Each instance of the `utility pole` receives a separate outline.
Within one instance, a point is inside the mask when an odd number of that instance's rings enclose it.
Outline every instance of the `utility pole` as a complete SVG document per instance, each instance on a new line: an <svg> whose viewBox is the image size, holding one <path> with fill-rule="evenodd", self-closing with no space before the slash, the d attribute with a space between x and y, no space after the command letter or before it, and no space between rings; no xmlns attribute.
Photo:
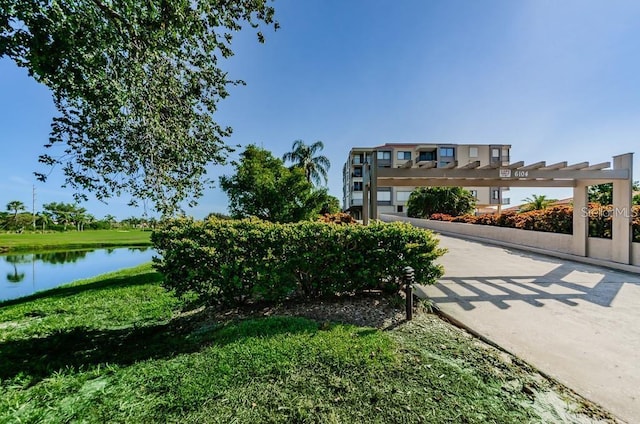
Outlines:
<svg viewBox="0 0 640 424"><path fill-rule="evenodd" d="M33 226L33 230L35 233L36 229L36 222L35 207L36 193L35 189L35 185L33 185L32 188L32 213L33 223L32 221Z"/></svg>

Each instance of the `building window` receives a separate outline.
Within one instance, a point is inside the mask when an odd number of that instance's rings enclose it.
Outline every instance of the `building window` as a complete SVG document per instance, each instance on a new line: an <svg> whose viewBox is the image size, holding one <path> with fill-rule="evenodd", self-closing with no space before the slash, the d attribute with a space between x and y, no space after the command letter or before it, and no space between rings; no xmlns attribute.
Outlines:
<svg viewBox="0 0 640 424"><path fill-rule="evenodd" d="M391 158L391 152L389 151L378 151L377 154L377 159L380 160L390 160Z"/></svg>
<svg viewBox="0 0 640 424"><path fill-rule="evenodd" d="M410 151L398 151L397 154L397 160L411 160L412 154Z"/></svg>
<svg viewBox="0 0 640 424"><path fill-rule="evenodd" d="M362 155L354 155L353 160L353 164L361 164L362 162Z"/></svg>
<svg viewBox="0 0 640 424"><path fill-rule="evenodd" d="M391 200L391 191L378 191L377 193L378 199L376 199L380 202L390 202Z"/></svg>
<svg viewBox="0 0 640 424"><path fill-rule="evenodd" d="M421 161L431 161L435 160L435 152L420 152L419 155L418 160Z"/></svg>
<svg viewBox="0 0 640 424"><path fill-rule="evenodd" d="M440 156L443 157L454 157L454 148L452 147L441 147L440 150Z"/></svg>
<svg viewBox="0 0 640 424"><path fill-rule="evenodd" d="M470 190L470 192L473 197L477 199L477 190Z"/></svg>
<svg viewBox="0 0 640 424"><path fill-rule="evenodd" d="M500 191L495 189L493 190L492 191L492 197L494 200L498 200L500 197Z"/></svg>
<svg viewBox="0 0 640 424"><path fill-rule="evenodd" d="M354 167L353 176L356 177L362 177L362 167L356 167L355 169Z"/></svg>
<svg viewBox="0 0 640 424"><path fill-rule="evenodd" d="M408 201L409 197L410 197L411 193L410 191L400 191L396 192L396 198L398 202L404 202Z"/></svg>
<svg viewBox="0 0 640 424"><path fill-rule="evenodd" d="M492 148L491 151L491 157L494 158L500 158L500 149L498 148Z"/></svg>
<svg viewBox="0 0 640 424"><path fill-rule="evenodd" d="M403 205L398 205L397 208L397 212L399 213L403 213Z"/></svg>
<svg viewBox="0 0 640 424"><path fill-rule="evenodd" d="M361 182L354 182L353 189L355 191L362 191L363 187L363 183Z"/></svg>
<svg viewBox="0 0 640 424"><path fill-rule="evenodd" d="M469 150L469 157L472 158L477 158L478 156L478 148L476 147L470 147Z"/></svg>

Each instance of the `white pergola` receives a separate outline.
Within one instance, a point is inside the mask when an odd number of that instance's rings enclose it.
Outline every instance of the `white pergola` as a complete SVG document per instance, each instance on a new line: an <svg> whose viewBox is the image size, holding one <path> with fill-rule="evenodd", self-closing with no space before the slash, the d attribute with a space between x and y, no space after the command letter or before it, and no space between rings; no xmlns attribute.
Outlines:
<svg viewBox="0 0 640 424"><path fill-rule="evenodd" d="M377 186L447 186L478 187L489 186L512 187L573 187L573 254L587 257L588 233L588 197L587 190L589 186L605 183L613 183L612 257L615 262L631 264L632 232L632 204L633 152L613 157L613 169L610 162L606 162L590 165L587 161L570 165L566 161L547 165L544 161L526 165L523 161L512 163L506 166L490 165L481 166L479 161L472 162L459 166L456 161L445 167L436 167L435 162L422 163L420 167L413 167L411 161L399 168L378 168L376 151L373 151L371 164L365 164L363 195L363 222L367 225L370 218L378 219L377 204Z"/></svg>

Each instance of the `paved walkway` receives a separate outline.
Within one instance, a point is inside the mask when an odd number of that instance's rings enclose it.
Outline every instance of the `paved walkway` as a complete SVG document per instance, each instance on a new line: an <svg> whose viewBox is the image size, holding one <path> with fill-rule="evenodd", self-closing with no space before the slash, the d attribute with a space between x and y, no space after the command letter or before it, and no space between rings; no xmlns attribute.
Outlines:
<svg viewBox="0 0 640 424"><path fill-rule="evenodd" d="M543 256L440 235L441 246L450 249L439 261L445 266L445 275L436 285L422 288L441 310L525 360L629 423L640 423L640 276Z"/></svg>

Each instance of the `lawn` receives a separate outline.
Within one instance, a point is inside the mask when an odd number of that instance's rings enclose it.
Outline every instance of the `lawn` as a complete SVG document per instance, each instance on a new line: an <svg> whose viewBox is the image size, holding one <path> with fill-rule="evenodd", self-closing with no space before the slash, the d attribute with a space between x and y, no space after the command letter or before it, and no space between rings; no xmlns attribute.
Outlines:
<svg viewBox="0 0 640 424"><path fill-rule="evenodd" d="M160 286L161 278L148 264L0 304L0 422L165 422L200 423L259 422L430 422L523 423L541 421L539 408L531 394L549 384L533 377L523 364L502 361L499 353L431 315L421 314L417 319L389 331L282 316L215 321L204 307L177 314L184 305Z"/></svg>
<svg viewBox="0 0 640 424"><path fill-rule="evenodd" d="M21 234L11 233L4 233L0 234L0 252L19 251L33 251L55 249L69 249L126 246L142 246L151 244L150 239L151 231L132 230L128 231L116 230L88 230L79 232L77 231L46 233L45 234L35 233L25 233Z"/></svg>

